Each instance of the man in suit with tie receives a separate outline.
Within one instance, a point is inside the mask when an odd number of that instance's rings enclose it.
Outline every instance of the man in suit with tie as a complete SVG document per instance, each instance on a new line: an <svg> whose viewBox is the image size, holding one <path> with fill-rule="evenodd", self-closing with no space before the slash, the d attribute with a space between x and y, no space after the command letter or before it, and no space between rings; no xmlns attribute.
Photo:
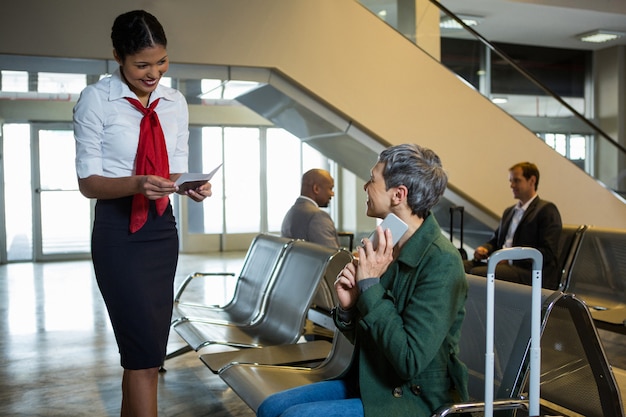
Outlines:
<svg viewBox="0 0 626 417"><path fill-rule="evenodd" d="M555 204L539 198L537 191L539 180L539 170L535 164L528 162L521 162L512 166L509 170L509 179L514 198L518 199L517 203L504 211L499 226L489 241L476 248L473 260L465 261L465 270L469 274L487 276L487 266L485 261L493 252L502 248L513 247L532 247L539 250L543 254L542 287L555 290L559 284L559 274L557 262L558 256L558 247L562 225L560 214ZM496 279L531 285L532 281L532 260L520 260L511 262L505 261L496 266L495 275Z"/></svg>
<svg viewBox="0 0 626 417"><path fill-rule="evenodd" d="M337 232L333 221L329 214L320 208L326 208L334 194L334 180L328 171L321 169L312 169L303 174L301 185L301 194L284 217L281 229L281 235L285 237L304 240L335 248L340 246Z"/></svg>

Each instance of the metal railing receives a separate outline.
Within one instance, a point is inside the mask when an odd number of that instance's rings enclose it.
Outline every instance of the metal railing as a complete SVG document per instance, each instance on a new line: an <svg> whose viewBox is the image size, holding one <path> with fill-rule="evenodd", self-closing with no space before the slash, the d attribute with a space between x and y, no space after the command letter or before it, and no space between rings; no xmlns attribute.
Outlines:
<svg viewBox="0 0 626 417"><path fill-rule="evenodd" d="M517 120L562 155L606 187L622 197L626 196L626 148L615 140L593 121L583 114L585 100L578 97L562 97L510 57L500 48L469 26L457 15L436 0L429 0L439 11L442 18L452 19L462 30L465 36L459 38L476 40L485 47L490 56L496 56L499 66L506 65L514 75L517 83L527 83L527 85L515 85L516 89L532 93L516 94L494 94L491 90L490 85L486 88L477 88L468 80L466 82ZM499 104L493 100L504 95L508 95L509 103ZM402 14L403 10L397 10L398 17ZM406 29L398 33L408 32ZM488 65L494 59L489 59ZM449 68L453 73L455 68Z"/></svg>
<svg viewBox="0 0 626 417"><path fill-rule="evenodd" d="M488 40L467 24L458 16L436 0L428 0L447 17L454 20L460 27L483 45L492 53L497 55L500 63L504 62L537 90L544 94L535 97L536 101L542 100L542 109L536 109L536 113L532 116L512 112L505 106L499 106L506 111L532 131L538 134L546 133L546 129L556 126L559 131L567 131L568 135L586 139L582 158L570 158L569 149L561 149L561 154L569 159L577 159L574 163L609 189L622 196L626 197L626 171L623 167L626 160L626 148L615 140L600 127L584 115L569 102L517 63L500 48ZM490 92L488 98L492 99L497 96ZM541 123L547 119L550 123Z"/></svg>

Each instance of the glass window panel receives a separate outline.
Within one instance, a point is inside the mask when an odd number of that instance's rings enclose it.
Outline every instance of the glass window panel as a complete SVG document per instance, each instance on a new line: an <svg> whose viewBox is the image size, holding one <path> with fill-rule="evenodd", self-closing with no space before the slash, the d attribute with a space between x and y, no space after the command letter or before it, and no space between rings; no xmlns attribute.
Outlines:
<svg viewBox="0 0 626 417"><path fill-rule="evenodd" d="M300 194L301 176L301 158L300 154L301 140L285 130L272 128L267 130L267 184L268 232L280 232L283 218L285 214Z"/></svg>
<svg viewBox="0 0 626 417"><path fill-rule="evenodd" d="M39 130L39 154L42 244L42 254L50 254L84 252L88 252L90 247L90 200L86 198L79 192L76 177L74 160L75 154L75 143L72 130ZM60 219L72 219L71 222L60 221Z"/></svg>
<svg viewBox="0 0 626 417"><path fill-rule="evenodd" d="M225 196L226 222L226 233L260 233L260 168L259 155L260 149L259 130L255 128L224 128L224 167L225 188L227 192Z"/></svg>
<svg viewBox="0 0 626 417"><path fill-rule="evenodd" d="M556 141L555 134L548 133L544 135L544 139L545 143L554 149L556 145Z"/></svg>
<svg viewBox="0 0 626 417"><path fill-rule="evenodd" d="M58 191L41 192L41 208L42 250L43 255L71 253L83 253L90 251L90 200L86 198L78 191ZM62 219L71 219L71 221L62 221Z"/></svg>
<svg viewBox="0 0 626 417"><path fill-rule="evenodd" d="M590 62L591 51L568 49L501 43L495 43L498 48L518 65L523 68L543 84L562 97L585 97L585 81L587 74L587 62ZM528 81L509 64L494 53L492 57L492 93L531 94L546 95L535 84Z"/></svg>
<svg viewBox="0 0 626 417"><path fill-rule="evenodd" d="M1 72L1 90L9 92L28 92L28 71L9 71L3 70Z"/></svg>
<svg viewBox="0 0 626 417"><path fill-rule="evenodd" d="M459 76L471 84L474 88L479 89L481 77L484 75L484 70L481 69L481 54L484 48L479 42L474 41L442 37L441 40L441 63L452 70Z"/></svg>
<svg viewBox="0 0 626 417"><path fill-rule="evenodd" d="M75 167L75 142L71 131L61 130L39 130L39 137L40 166L41 174L40 185L43 190L77 190L78 188Z"/></svg>
<svg viewBox="0 0 626 417"><path fill-rule="evenodd" d="M304 142L302 149L303 172L310 170L308 169L319 168L329 170L329 160L318 151L309 145Z"/></svg>
<svg viewBox="0 0 626 417"><path fill-rule="evenodd" d="M4 124L3 129L3 151L5 206L6 226L6 238L7 260L15 261L31 260L33 255L32 214L32 200L30 193L32 189L31 174L31 167L30 124Z"/></svg>
<svg viewBox="0 0 626 417"><path fill-rule="evenodd" d="M570 154L569 159L574 160L584 160L586 157L586 138L583 136L571 136L570 139Z"/></svg>
<svg viewBox="0 0 626 417"><path fill-rule="evenodd" d="M204 99L222 99L223 84L222 80L212 79L201 79L201 89L202 93L201 98Z"/></svg>
<svg viewBox="0 0 626 417"><path fill-rule="evenodd" d="M54 73L38 72L38 92L49 93L73 93L78 94L86 87L87 83L85 74L72 74Z"/></svg>
<svg viewBox="0 0 626 417"><path fill-rule="evenodd" d="M566 156L567 146L566 135L564 134L556 134L555 137L555 144L554 149L561 154L561 155Z"/></svg>
<svg viewBox="0 0 626 417"><path fill-rule="evenodd" d="M224 95L223 99L233 99L238 96L247 92L259 86L259 83L255 82L245 81L229 81L225 84Z"/></svg>
<svg viewBox="0 0 626 417"><path fill-rule="evenodd" d="M203 233L220 234L223 232L224 224L223 217L224 209L223 205L224 199L224 177L222 168L216 172L211 180L212 190L212 196L203 201L204 227ZM213 169L222 162L222 128L218 127L204 127L202 130L202 160L203 172L208 172Z"/></svg>
<svg viewBox="0 0 626 417"><path fill-rule="evenodd" d="M201 81L202 99L233 99L240 95L245 93L259 86L261 83L249 81L227 80L226 81L214 79L203 79Z"/></svg>

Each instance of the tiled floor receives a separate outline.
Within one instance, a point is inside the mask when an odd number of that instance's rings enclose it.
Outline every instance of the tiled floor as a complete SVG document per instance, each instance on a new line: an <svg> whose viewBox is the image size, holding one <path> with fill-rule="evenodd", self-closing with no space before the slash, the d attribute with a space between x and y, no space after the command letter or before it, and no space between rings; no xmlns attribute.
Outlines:
<svg viewBox="0 0 626 417"><path fill-rule="evenodd" d="M104 306L94 280L90 261L24 263L0 265L0 416L117 417L119 413L121 372L116 346ZM229 416L250 417L255 415L230 389L199 360L197 353L191 352L166 361L167 372L160 375L159 396L159 417L225 417ZM225 271L238 272L241 268L244 252L220 255L181 255L176 281L177 285L190 273L198 271ZM626 383L626 336L600 331L602 340L618 381ZM234 287L232 278L226 278L217 282L215 290L207 292L204 297L211 297L218 303L228 297ZM172 351L184 344L173 331L168 351Z"/></svg>
<svg viewBox="0 0 626 417"><path fill-rule="evenodd" d="M114 417L119 416L121 369L116 345L104 306L94 280L90 260L77 262L27 263L0 265L0 416ZM254 416L253 412L215 375L199 360L197 353L191 352L166 362L167 372L160 375L159 396L159 417L199 417ZM182 256L179 263L177 285L189 273L197 271L240 271L244 252L220 256ZM173 331L170 342L170 352L183 344ZM228 293L225 289L214 295L221 298Z"/></svg>

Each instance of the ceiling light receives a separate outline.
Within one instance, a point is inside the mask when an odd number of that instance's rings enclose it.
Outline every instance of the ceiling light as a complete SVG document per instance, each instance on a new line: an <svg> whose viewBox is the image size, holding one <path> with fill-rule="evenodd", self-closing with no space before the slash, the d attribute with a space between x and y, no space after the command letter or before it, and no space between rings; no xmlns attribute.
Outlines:
<svg viewBox="0 0 626 417"><path fill-rule="evenodd" d="M495 104L504 104L508 102L508 98L504 97L493 97L491 101Z"/></svg>
<svg viewBox="0 0 626 417"><path fill-rule="evenodd" d="M450 29L455 30L463 29L463 26L456 20L449 16L443 16L440 21L440 29ZM457 15L458 18L462 20L464 24L471 27L476 26L481 22L483 18L479 16L463 15Z"/></svg>
<svg viewBox="0 0 626 417"><path fill-rule="evenodd" d="M596 31L588 32L583 34L577 35L578 39L584 42L601 43L614 40L626 35L625 33L616 31L604 30L594 30Z"/></svg>

